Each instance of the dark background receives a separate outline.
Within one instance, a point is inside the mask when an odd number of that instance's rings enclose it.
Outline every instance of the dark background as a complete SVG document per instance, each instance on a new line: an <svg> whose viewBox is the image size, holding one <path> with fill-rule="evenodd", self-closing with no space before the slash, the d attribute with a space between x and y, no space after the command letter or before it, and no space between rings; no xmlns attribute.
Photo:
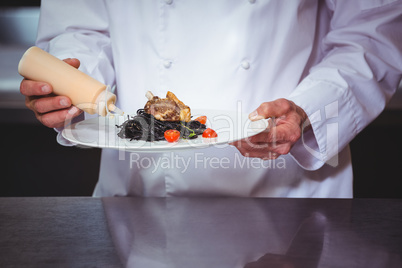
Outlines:
<svg viewBox="0 0 402 268"><path fill-rule="evenodd" d="M4 0L0 2L0 7L18 7L35 6L40 6L40 0L8 0L4 1Z"/></svg>
<svg viewBox="0 0 402 268"><path fill-rule="evenodd" d="M27 109L23 110L11 109L2 109L1 112L3 119L1 123L0 140L0 148L2 148L3 154L1 166L5 172L0 181L0 196L91 196L98 176L101 149L84 149L72 147L67 147L59 145L56 140L56 132L36 122L33 112ZM24 118L25 123L15 123L3 116L8 113L9 118Z"/></svg>
<svg viewBox="0 0 402 268"><path fill-rule="evenodd" d="M0 178L0 196L87 196L91 195L99 174L99 164L101 151L97 149L83 149L72 147L63 147L57 143L55 131L38 124L32 112L24 108L24 99L19 93L18 84L21 79L18 74L11 73L17 81L13 88L1 88L1 71L0 74L0 147L3 156L0 167L2 171ZM402 176L402 88L384 112L370 125L352 141L351 145L354 170L354 196L366 198L402 198L402 189L400 183ZM13 52L18 58L20 51L13 48L20 46L22 52L31 45L26 43L26 38L19 41L16 37L19 24L13 20L11 25L9 17L15 9L27 7L34 8L40 6L40 1L18 1L1 1L0 6L0 63L6 70L11 68L16 73L16 62L8 62L7 57ZM29 16L21 19L31 23Z"/></svg>

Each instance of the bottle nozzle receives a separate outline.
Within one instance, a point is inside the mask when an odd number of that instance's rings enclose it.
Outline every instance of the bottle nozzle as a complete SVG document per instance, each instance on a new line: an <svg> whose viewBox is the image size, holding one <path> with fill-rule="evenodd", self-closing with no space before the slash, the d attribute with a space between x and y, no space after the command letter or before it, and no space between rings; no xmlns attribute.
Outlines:
<svg viewBox="0 0 402 268"><path fill-rule="evenodd" d="M112 103L111 102L108 106L108 110L110 111L114 111L112 112L116 113L120 115L123 115L124 113L122 110L117 107Z"/></svg>

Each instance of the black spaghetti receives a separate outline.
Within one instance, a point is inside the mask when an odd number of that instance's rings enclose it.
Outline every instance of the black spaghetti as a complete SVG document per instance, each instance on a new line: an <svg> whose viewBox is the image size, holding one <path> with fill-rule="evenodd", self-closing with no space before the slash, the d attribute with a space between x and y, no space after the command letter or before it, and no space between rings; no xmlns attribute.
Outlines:
<svg viewBox="0 0 402 268"><path fill-rule="evenodd" d="M145 112L144 109L140 109L137 111L137 115L130 117L121 125L116 125L120 130L118 134L117 134L120 138L134 140L157 141L165 140L164 134L166 130L174 129L180 131L180 137L184 139L192 139L196 138L203 133L206 128L206 126L198 121L192 120L188 122L176 121L162 121L158 120L152 115Z"/></svg>

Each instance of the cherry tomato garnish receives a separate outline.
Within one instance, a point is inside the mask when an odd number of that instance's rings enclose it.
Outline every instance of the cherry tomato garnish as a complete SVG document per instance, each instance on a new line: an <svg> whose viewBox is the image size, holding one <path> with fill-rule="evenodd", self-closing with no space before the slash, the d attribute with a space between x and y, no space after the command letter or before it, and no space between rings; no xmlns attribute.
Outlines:
<svg viewBox="0 0 402 268"><path fill-rule="evenodd" d="M179 140L180 136L180 132L177 130L176 130L170 129L172 130L167 130L164 132L164 136L167 141L170 142L175 142Z"/></svg>
<svg viewBox="0 0 402 268"><path fill-rule="evenodd" d="M195 121L198 121L202 124L206 124L207 118L206 116L200 116L196 118Z"/></svg>
<svg viewBox="0 0 402 268"><path fill-rule="evenodd" d="M210 128L208 128L203 132L202 137L205 138L216 138L218 136L216 132L212 129Z"/></svg>

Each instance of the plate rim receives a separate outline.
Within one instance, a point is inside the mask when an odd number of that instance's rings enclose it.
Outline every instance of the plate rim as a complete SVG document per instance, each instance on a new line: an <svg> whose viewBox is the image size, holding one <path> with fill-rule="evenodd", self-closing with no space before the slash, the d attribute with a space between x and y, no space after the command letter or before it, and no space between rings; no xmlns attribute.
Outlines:
<svg viewBox="0 0 402 268"><path fill-rule="evenodd" d="M263 122L265 127L251 135L243 136L240 138L217 141L206 140L205 138L199 137L195 140L202 141L184 146L182 142L174 143L163 142L161 147L154 144L162 141L153 142L141 141L141 146L127 146L127 139L123 139L119 138L122 142L119 142L113 146L102 144L98 142L97 143L83 142L69 136L67 132L72 130L81 124L99 120L100 117L105 118L105 122L109 118L119 118L127 121L127 116L131 116L133 115L124 114L123 116L111 114L105 117L97 116L82 120L71 124L62 129L61 136L78 147L85 147L105 149L109 149L122 150L130 152L142 152L140 153L148 152L152 153L157 152L162 152L195 149L201 149L213 146L221 146L242 139L253 136L262 132L270 125L267 119L262 119L252 122L253 123ZM231 115L235 114L241 117L242 121L246 117L246 122L250 121L247 114L235 110L207 109L196 109L192 110L192 115L200 115L204 114L208 117L208 113L216 113L226 115ZM244 127L245 122L241 122L243 127ZM144 146L145 144L149 144L148 146ZM124 146L121 146L123 141ZM117 137L117 131L115 133Z"/></svg>

